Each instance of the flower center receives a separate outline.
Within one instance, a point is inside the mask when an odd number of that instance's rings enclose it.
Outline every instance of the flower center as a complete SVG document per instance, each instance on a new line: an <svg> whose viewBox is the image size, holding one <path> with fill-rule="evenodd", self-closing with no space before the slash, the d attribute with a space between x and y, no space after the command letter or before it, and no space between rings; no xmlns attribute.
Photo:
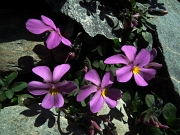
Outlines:
<svg viewBox="0 0 180 135"><path fill-rule="evenodd" d="M58 93L58 89L56 88L51 88L50 91L51 95L53 95L53 96L57 94Z"/></svg>
<svg viewBox="0 0 180 135"><path fill-rule="evenodd" d="M138 74L140 72L140 68L137 66L135 66L132 70L132 71L134 74Z"/></svg>
<svg viewBox="0 0 180 135"><path fill-rule="evenodd" d="M106 97L108 94L108 92L106 88L105 87L102 91L101 95L104 97Z"/></svg>

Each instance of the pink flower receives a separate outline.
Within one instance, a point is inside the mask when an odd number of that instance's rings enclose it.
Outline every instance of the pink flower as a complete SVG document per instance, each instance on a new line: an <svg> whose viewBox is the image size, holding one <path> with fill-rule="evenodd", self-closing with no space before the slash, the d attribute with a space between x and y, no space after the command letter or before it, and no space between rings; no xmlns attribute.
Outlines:
<svg viewBox="0 0 180 135"><path fill-rule="evenodd" d="M158 69L162 67L162 64L156 63L157 62L152 62L157 55L157 51L154 47L150 52L150 56L151 54L150 59L150 63L149 63L144 67L149 68Z"/></svg>
<svg viewBox="0 0 180 135"><path fill-rule="evenodd" d="M41 15L42 22L41 20L33 19L28 19L28 21L26 23L26 27L31 33L36 34L42 34L44 32L49 31L50 33L46 41L47 47L48 49L52 49L58 46L61 42L61 41L66 45L71 47L71 42L67 39L61 35L60 30L60 29L56 27L53 21L49 18L43 15Z"/></svg>
<svg viewBox="0 0 180 135"><path fill-rule="evenodd" d="M114 55L108 58L103 62L106 64L124 64L126 65L121 68L120 68L117 70L116 71L117 80L120 82L125 82L129 81L132 77L134 75L135 82L140 86L146 86L149 84L145 81L148 81L152 79L155 75L156 74L156 70L152 68L147 68L144 66L148 65L151 59L150 58L150 53L149 51L145 49L141 49L139 53L136 56L137 49L136 47L129 45L124 45L121 50L126 54L124 55L120 54Z"/></svg>
<svg viewBox="0 0 180 135"><path fill-rule="evenodd" d="M94 84L90 84L82 87L79 92L77 96L77 101L81 101L88 97L91 94L95 92L95 93L90 102L90 109L93 113L97 113L98 112L102 109L104 102L105 101L110 108L112 108L116 107L117 103L118 103L117 100L120 99L120 98L122 94L120 91L120 90L114 88L110 88L112 85L114 81L114 79L113 75L111 71L110 72L106 72L101 82L98 74L95 69L90 69L85 75L85 80L92 82Z"/></svg>
<svg viewBox="0 0 180 135"><path fill-rule="evenodd" d="M61 64L63 65L56 66L54 69L53 74L50 70L49 67L43 66L39 66L32 69L33 72L44 79L45 82L33 81L29 82L27 88L30 93L34 95L41 95L46 94L46 95L43 100L41 106L47 109L53 108L52 107L54 106L58 108L63 106L64 104L64 99L61 93L60 92L64 93L68 93L73 92L77 88L76 84L70 81L60 82L59 81L66 72L70 69L70 65L68 64Z"/></svg>

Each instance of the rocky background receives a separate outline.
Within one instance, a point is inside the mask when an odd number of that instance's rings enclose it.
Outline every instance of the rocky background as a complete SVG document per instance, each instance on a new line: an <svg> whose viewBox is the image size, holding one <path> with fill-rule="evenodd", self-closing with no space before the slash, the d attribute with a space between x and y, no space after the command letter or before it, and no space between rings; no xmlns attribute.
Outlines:
<svg viewBox="0 0 180 135"><path fill-rule="evenodd" d="M25 29L25 22L30 18L34 18L38 19L42 15L51 16L60 20L62 20L62 24L66 28L64 31L65 35L73 38L72 31L79 29L83 30L91 37L95 37L99 35L102 35L109 39L117 38L121 39L121 34L119 34L122 27L122 23L110 15L103 14L103 6L101 11L96 8L100 6L98 1L94 1L90 4L86 4L90 1L70 0L63 0L58 2L55 0L49 0L45 1L41 0L37 1L33 0L29 1L22 1L24 0L15 1L5 0L0 6L0 75L4 75L7 73L14 71L19 71L19 73L24 75L31 72L32 67L39 65L49 65L52 61L50 53L44 46L44 42L43 35L34 35ZM157 91L166 101L170 101L175 104L178 108L180 110L180 65L179 63L180 59L179 55L180 49L180 36L179 32L180 26L180 0L150 0L148 6L150 6L161 9L165 9L169 12L164 16L155 16L151 19L156 25L158 38L154 39L154 45L159 46L159 52L161 57L158 58L163 65L163 68L159 72L159 77L163 84L156 87ZM58 116L54 116L52 111L42 113L43 109L37 105L29 108L16 106L4 108L0 114L1 119L0 134L6 135L13 134L31 134L38 135L53 134L53 135L66 133L75 135L86 134L85 131L68 120L61 116L62 127L60 128L57 123ZM119 118L123 118L118 122L116 122L117 130L120 135L128 134L129 130L130 130L127 123L128 119L126 114L124 111L122 116L116 116ZM68 51L60 55L54 52L54 56L58 58L65 59ZM123 108L123 102L119 101L120 105L117 109ZM105 115L109 111L105 110L101 115ZM47 115L50 120L43 120ZM54 12L59 13L58 17ZM69 22L64 21L65 19Z"/></svg>

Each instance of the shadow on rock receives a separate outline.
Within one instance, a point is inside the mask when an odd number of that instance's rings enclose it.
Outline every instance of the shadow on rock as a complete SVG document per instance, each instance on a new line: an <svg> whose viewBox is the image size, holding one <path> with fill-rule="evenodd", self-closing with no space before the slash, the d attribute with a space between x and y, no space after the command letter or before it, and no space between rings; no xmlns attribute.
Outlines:
<svg viewBox="0 0 180 135"><path fill-rule="evenodd" d="M30 106L28 106L28 109L23 111L24 112L19 113L27 117L33 117L37 115L38 115L35 121L34 125L35 127L39 127L43 125L47 120L48 122L48 127L51 128L54 126L55 122L55 120L54 113L49 110L43 108L38 104L34 104Z"/></svg>
<svg viewBox="0 0 180 135"><path fill-rule="evenodd" d="M35 65L34 66L34 61L32 56L23 56L19 58L18 61L18 67L21 69L23 70L20 72L27 72L31 70Z"/></svg>

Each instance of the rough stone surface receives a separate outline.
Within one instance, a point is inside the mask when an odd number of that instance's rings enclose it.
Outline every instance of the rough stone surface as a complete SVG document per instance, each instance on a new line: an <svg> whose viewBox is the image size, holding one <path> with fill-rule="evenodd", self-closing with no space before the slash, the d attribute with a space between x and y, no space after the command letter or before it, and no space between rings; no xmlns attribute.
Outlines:
<svg viewBox="0 0 180 135"><path fill-rule="evenodd" d="M166 65L162 65L164 66L167 66L167 68L169 75L164 76L164 78L171 80L173 84L171 88L169 85L169 88L168 96L173 95L173 88L180 96L180 63L179 65L180 59L180 31L179 33L180 27L180 1L176 0L151 0L151 1L150 5L155 8L160 9L166 9L168 12L169 13L163 16L156 16L152 19L156 25L157 27L157 32L159 40L159 41L161 44L162 49L165 62ZM179 99L178 97L175 93L176 97L172 97L176 99L177 104L179 107L180 110ZM167 87L162 90L165 92L164 90L168 88Z"/></svg>
<svg viewBox="0 0 180 135"><path fill-rule="evenodd" d="M83 0L69 0L63 1L65 0L60 1L54 0L46 0L51 6L54 11L63 13L79 23L90 36L93 37L99 34L104 35L105 37L110 39L119 38L121 37L121 33L120 29L122 29L122 23L115 17L111 15L106 14L105 11L105 10L99 8L100 4L99 1Z"/></svg>
<svg viewBox="0 0 180 135"><path fill-rule="evenodd" d="M1 55L0 61L0 65L1 69L0 70L0 74L2 74L6 72L18 71L27 72L31 71L32 68L39 63L40 63L41 59L39 57L33 50L38 50L38 48L40 49L43 43L44 42L36 42L24 40L22 39L23 40L19 40L6 43L0 43L0 57ZM47 51L40 51L43 56L42 52L46 56L48 57L41 62L43 64L47 64L50 59L50 54L45 48L43 49ZM49 53L49 55L47 54Z"/></svg>
<svg viewBox="0 0 180 135"><path fill-rule="evenodd" d="M28 107L18 106L13 106L7 107L1 110L0 115L1 120L0 123L0 134L3 135L12 135L10 134L17 135L50 135L48 134L57 135L62 135L66 134L75 135L87 135L88 133L83 127L79 126L78 126L73 122L68 120L62 116L58 116L53 107L50 111L43 109L39 104L35 104ZM118 133L118 135L125 135L125 133L129 131L128 124L126 123L128 119L128 118L124 110L123 105L124 104L122 100L119 100L119 104L118 105L115 109L111 109L111 110L105 105L98 115L103 115L108 118L109 117L115 125ZM121 109L121 112L117 111ZM102 130L104 129L102 126Z"/></svg>

